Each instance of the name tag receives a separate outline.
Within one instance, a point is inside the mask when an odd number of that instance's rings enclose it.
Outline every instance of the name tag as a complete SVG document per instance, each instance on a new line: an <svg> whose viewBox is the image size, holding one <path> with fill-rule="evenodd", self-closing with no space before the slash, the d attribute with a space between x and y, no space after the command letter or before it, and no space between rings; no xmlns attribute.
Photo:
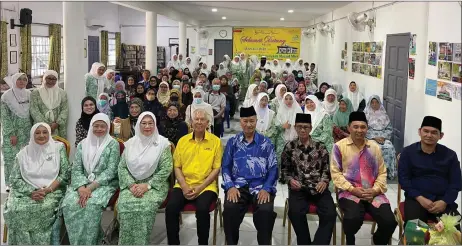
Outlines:
<svg viewBox="0 0 462 246"><path fill-rule="evenodd" d="M204 150L208 151L212 151L212 149L210 148L204 148Z"/></svg>

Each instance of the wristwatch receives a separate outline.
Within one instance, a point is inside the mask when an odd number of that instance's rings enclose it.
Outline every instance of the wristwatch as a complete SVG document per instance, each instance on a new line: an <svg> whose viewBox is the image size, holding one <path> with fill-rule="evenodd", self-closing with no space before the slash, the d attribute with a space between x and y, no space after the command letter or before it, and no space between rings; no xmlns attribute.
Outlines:
<svg viewBox="0 0 462 246"><path fill-rule="evenodd" d="M148 184L148 188L147 186L148 192L151 188L151 185Z"/></svg>

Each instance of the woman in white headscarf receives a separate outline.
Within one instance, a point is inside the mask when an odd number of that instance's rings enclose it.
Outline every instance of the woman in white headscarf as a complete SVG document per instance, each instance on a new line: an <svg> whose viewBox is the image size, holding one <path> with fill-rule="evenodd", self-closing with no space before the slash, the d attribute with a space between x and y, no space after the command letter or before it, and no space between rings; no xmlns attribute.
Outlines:
<svg viewBox="0 0 462 246"><path fill-rule="evenodd" d="M114 92L115 86L115 71L112 69L107 69L104 74L105 81L105 85L104 92L111 94ZM98 95L100 95L99 93Z"/></svg>
<svg viewBox="0 0 462 246"><path fill-rule="evenodd" d="M361 112L365 110L366 104L364 95L360 92L356 82L352 81L349 85L349 89L345 92L342 94L342 98L346 98L350 99L351 102L353 107L353 111L357 111Z"/></svg>
<svg viewBox="0 0 462 246"><path fill-rule="evenodd" d="M93 62L90 72L85 75L86 89L86 96L90 96L96 99L98 95L104 92L107 83L106 80L107 80L105 76L104 76L106 68L104 64L96 62L94 64Z"/></svg>
<svg viewBox="0 0 462 246"><path fill-rule="evenodd" d="M282 105L284 100L283 97L287 91L287 89L285 85L284 84L280 84L276 86L275 93L275 98L272 99L270 103L270 107L273 111L277 113L279 110L279 106Z"/></svg>
<svg viewBox="0 0 462 246"><path fill-rule="evenodd" d="M8 191L9 181L9 176L11 172L16 154L29 142L29 133L23 129L30 129L32 125L30 114L30 91L25 88L28 82L27 76L23 73L16 73L11 77L3 78L8 84L10 88L1 97L1 101L0 112L2 129L3 141L2 151L4 160L4 172L5 182Z"/></svg>
<svg viewBox="0 0 462 246"><path fill-rule="evenodd" d="M168 179L173 169L173 160L171 152L170 143L167 139L159 134L156 122L156 117L150 112L145 112L140 115L135 130L135 136L125 143L125 150L120 161L118 171L120 190L120 194L117 206L120 224L119 241L119 245L148 245L150 242L150 238L158 209L166 198L168 193L169 185Z"/></svg>
<svg viewBox="0 0 462 246"><path fill-rule="evenodd" d="M312 139L316 141L321 142L325 145L330 154L332 149L334 141L333 136L333 123L332 118L324 109L321 103L317 97L313 95L309 95L305 100L304 113L311 115L311 122L312 128L310 134Z"/></svg>
<svg viewBox="0 0 462 246"><path fill-rule="evenodd" d="M50 125L53 136L57 135L66 139L67 133L67 123L69 112L68 101L66 92L57 85L58 75L56 71L48 70L45 73L42 79L42 85L39 89L32 91L31 96L30 114L35 123L44 122Z"/></svg>
<svg viewBox="0 0 462 246"><path fill-rule="evenodd" d="M253 106L257 114L257 123L256 130L260 133L264 135L266 135L267 132L272 124L275 113L274 111L268 108L269 98L268 94L264 93L259 93L257 97L257 99L254 103Z"/></svg>
<svg viewBox="0 0 462 246"><path fill-rule="evenodd" d="M285 71L289 74L291 74L294 69L292 63L290 59L286 59L285 63L286 64L282 65L281 72Z"/></svg>
<svg viewBox="0 0 462 246"><path fill-rule="evenodd" d="M53 140L51 136L51 130L48 124L44 123L37 123L31 128L30 133L31 138L28 145L21 150L16 157L15 164L10 177L12 191L7 199L5 207L4 216L5 222L8 227L8 245L53 245L59 236L59 220L57 214L60 204L65 193L66 186L70 176L70 167L64 145Z"/></svg>
<svg viewBox="0 0 462 246"><path fill-rule="evenodd" d="M193 96L193 100L192 104L187 106L185 113L185 120L189 127L191 128L193 120L192 117L194 115L194 111L198 109L204 109L207 113L209 118L209 122L208 131L211 132L211 126L212 128L214 122L213 117L214 117L213 110L212 106L204 101L205 93L202 89L193 89L192 92Z"/></svg>
<svg viewBox="0 0 462 246"><path fill-rule="evenodd" d="M331 89L326 90L324 100L322 103L322 105L327 114L332 117L336 112L338 108L338 104L337 95L336 91L334 89L330 88Z"/></svg>
<svg viewBox="0 0 462 246"><path fill-rule="evenodd" d="M243 104L243 107L249 107L253 105L257 99L258 93L259 93L259 89L257 84L250 84L248 88L246 94Z"/></svg>
<svg viewBox="0 0 462 246"><path fill-rule="evenodd" d="M87 138L78 144L71 172L71 181L62 204L64 218L71 245L96 245L100 244L102 239L101 222L103 211L106 207L110 199L114 194L118 186L117 173L117 167L119 163L120 154L119 149L119 143L109 135L110 123L108 116L102 113L98 113L92 118Z"/></svg>
<svg viewBox="0 0 462 246"><path fill-rule="evenodd" d="M217 71L217 75L219 79L222 76L227 75L225 74L229 71L228 69L224 64L223 62L219 64L219 69Z"/></svg>
<svg viewBox="0 0 462 246"><path fill-rule="evenodd" d="M231 61L231 57L230 59L229 54L228 56L227 54L223 56L223 63L226 68L230 70Z"/></svg>
<svg viewBox="0 0 462 246"><path fill-rule="evenodd" d="M173 67L178 70L180 67L180 61L178 59L178 55L174 54L173 53L172 58L168 63L166 67L166 68L171 69L169 68Z"/></svg>
<svg viewBox="0 0 462 246"><path fill-rule="evenodd" d="M305 71L305 68L303 63L303 59L301 58L297 59L297 60L293 66L293 70L300 71L298 70Z"/></svg>
<svg viewBox="0 0 462 246"><path fill-rule="evenodd" d="M188 68L191 72L194 71L195 67L195 65L193 63L191 58L189 57L187 57L185 61L182 65L181 67L184 71L185 68Z"/></svg>

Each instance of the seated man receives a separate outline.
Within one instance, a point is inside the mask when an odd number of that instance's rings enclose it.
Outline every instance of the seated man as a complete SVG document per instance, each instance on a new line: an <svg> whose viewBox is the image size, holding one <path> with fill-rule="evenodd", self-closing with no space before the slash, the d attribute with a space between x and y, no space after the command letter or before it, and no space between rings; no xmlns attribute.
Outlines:
<svg viewBox="0 0 462 246"><path fill-rule="evenodd" d="M456 200L461 189L461 174L460 163L455 152L437 142L445 135L441 132L442 126L442 121L438 118L431 116L425 116L419 130L419 134L421 141L410 145L404 148L401 154L398 167L398 176L400 185L405 192L405 198L404 213L406 221L415 219L419 219L425 222L429 220L436 221L436 217L440 216L444 213L453 213L458 214Z"/></svg>
<svg viewBox="0 0 462 246"><path fill-rule="evenodd" d="M309 133L312 127L311 114L296 114L295 127L299 138L289 142L285 146L281 158L281 176L285 183L289 184L289 208L288 215L297 236L297 245L308 245L312 243L310 236L306 215L309 210L309 204L315 204L317 208L317 213L319 217L319 227L314 238L313 244L324 245L330 244L332 234L336 220L336 209L330 192L328 188L330 179L329 162L329 153L323 143L312 140Z"/></svg>
<svg viewBox="0 0 462 246"><path fill-rule="evenodd" d="M240 121L243 132L236 135L228 140L223 158L222 165L223 187L225 191L225 197L223 217L224 217L224 229L226 242L230 245L237 245L239 238L239 229L245 215L250 205L255 207L253 215L254 224L257 230L257 240L260 245L271 245L272 232L275 221L277 215L274 211L274 200L276 192L276 184L278 177L278 173L276 157L274 147L269 139L255 131L257 123L256 110L252 106L248 108L240 107Z"/></svg>
<svg viewBox="0 0 462 246"><path fill-rule="evenodd" d="M179 217L181 211L187 203L194 203L196 207L197 230L198 242L199 246L208 244L210 224L210 215L209 211L211 204L217 202L218 189L216 181L220 170L222 155L222 148L220 139L207 131L206 130L209 120L204 109L198 109L193 112L193 132L181 138L178 143L174 155L174 170L177 182L173 190L170 195L166 210L166 214L165 219L167 231L168 245L179 245Z"/></svg>
<svg viewBox="0 0 462 246"><path fill-rule="evenodd" d="M363 223L365 213L369 213L378 224L378 228L373 237L373 241L375 245L387 245L397 225L396 221L388 200L385 195L387 188L387 174L386 169L380 148L376 142L365 139L368 127L366 117L363 112L352 112L349 117L348 127L349 127L350 136L335 143L333 148L330 167L334 185L339 189L339 206L344 213L343 218L344 232L346 236L346 242L349 246L355 244L355 235L359 230Z"/></svg>

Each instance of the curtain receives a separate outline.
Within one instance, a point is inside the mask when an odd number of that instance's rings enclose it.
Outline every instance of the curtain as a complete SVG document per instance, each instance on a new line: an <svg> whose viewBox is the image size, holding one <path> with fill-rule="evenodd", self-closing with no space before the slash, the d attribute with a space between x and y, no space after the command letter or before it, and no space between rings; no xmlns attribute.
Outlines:
<svg viewBox="0 0 462 246"><path fill-rule="evenodd" d="M120 68L123 67L122 64L121 47L121 34L120 32L116 32L115 35L115 46L116 64L116 68Z"/></svg>
<svg viewBox="0 0 462 246"><path fill-rule="evenodd" d="M61 61L61 25L59 24L50 24L49 27L49 40L50 38L49 58L48 69L56 71L59 75L61 73L60 69Z"/></svg>
<svg viewBox="0 0 462 246"><path fill-rule="evenodd" d="M107 68L108 58L108 31L101 31L101 63L104 64Z"/></svg>
<svg viewBox="0 0 462 246"><path fill-rule="evenodd" d="M22 72L30 76L31 74L32 57L31 40L31 26L30 24L29 25L25 25L25 26L20 28L21 51L21 66L20 68Z"/></svg>
<svg viewBox="0 0 462 246"><path fill-rule="evenodd" d="M7 32L7 22L1 20L0 25L0 82L7 75L8 71L8 56L7 47L8 43Z"/></svg>

